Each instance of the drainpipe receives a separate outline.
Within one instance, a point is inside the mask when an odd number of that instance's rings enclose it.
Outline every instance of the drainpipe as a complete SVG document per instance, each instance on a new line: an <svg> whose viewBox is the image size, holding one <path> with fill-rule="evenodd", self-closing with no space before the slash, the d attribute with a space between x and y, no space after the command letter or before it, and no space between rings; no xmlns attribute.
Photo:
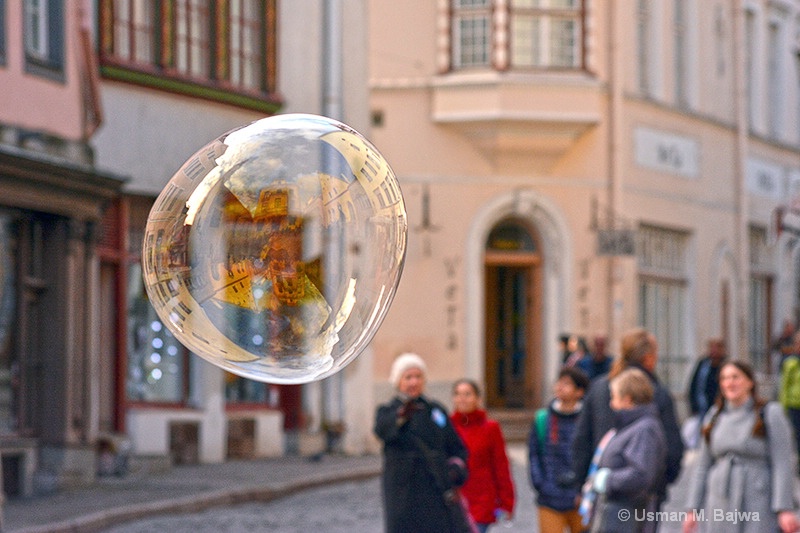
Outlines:
<svg viewBox="0 0 800 533"><path fill-rule="evenodd" d="M338 120L343 120L343 102L342 94L343 88L342 65L343 59L342 0L324 0L323 5L323 49L322 53L323 63L323 88L322 115ZM329 377L322 382L323 392L322 396L324 429L328 438L327 451L339 451L340 443L337 431L345 417L343 397L343 373L339 372Z"/></svg>
<svg viewBox="0 0 800 533"><path fill-rule="evenodd" d="M749 210L746 180L746 166L748 147L749 118L747 114L747 89L746 85L744 27L745 17L744 2L733 2L733 44L735 131L733 168L735 183L735 213L734 244L736 252L738 283L738 305L734 306L737 314L736 323L739 357L749 361L748 315L749 279Z"/></svg>
<svg viewBox="0 0 800 533"><path fill-rule="evenodd" d="M618 29L617 18L617 0L611 0L607 3L609 24L608 37L608 78L609 98L608 121L608 154L607 211L604 218L614 227L616 217L621 211L621 194L622 184L620 167L622 158L618 156L621 132L620 126L623 101L623 90ZM621 332L622 310L615 302L622 301L617 280L617 270L621 268L620 260L611 254L607 260L607 276L606 283L607 293L606 302L607 330L607 338L611 341Z"/></svg>

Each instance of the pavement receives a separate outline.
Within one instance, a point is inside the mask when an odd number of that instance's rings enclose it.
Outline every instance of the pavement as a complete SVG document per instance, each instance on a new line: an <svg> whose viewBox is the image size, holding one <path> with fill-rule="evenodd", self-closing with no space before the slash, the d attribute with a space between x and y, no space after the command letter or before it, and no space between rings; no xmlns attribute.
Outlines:
<svg viewBox="0 0 800 533"><path fill-rule="evenodd" d="M194 513L214 507L222 507L251 502L265 502L305 490L341 482L365 480L379 476L381 469L381 457L377 455L352 456L336 455L324 455L314 458L292 456L270 459L248 460L233 460L220 464L176 466L159 473L132 473L120 478L112 477L99 478L91 487L61 491L45 496L6 500L2 532L9 533L73 533L96 532L121 524L163 514ZM524 530L537 530L532 494L527 482L527 452L523 444L511 444L509 448L509 456L514 466L520 506L519 525L527 524ZM683 511L689 474L693 466L695 453L690 450L684 457L684 466L681 476L670 489L669 498L662 511ZM659 529L662 533L681 532L680 522L661 522Z"/></svg>
<svg viewBox="0 0 800 533"><path fill-rule="evenodd" d="M352 456L324 455L312 458L290 456L272 459L226 461L221 464L191 465L177 466L160 473L129 474L123 477L101 477L95 484L87 488L64 490L49 495L7 500L4 505L2 531L10 533L75 533L94 532L129 521L164 513L195 512L212 507L271 500L310 488L334 483L371 478L380 474L381 458L377 455Z"/></svg>

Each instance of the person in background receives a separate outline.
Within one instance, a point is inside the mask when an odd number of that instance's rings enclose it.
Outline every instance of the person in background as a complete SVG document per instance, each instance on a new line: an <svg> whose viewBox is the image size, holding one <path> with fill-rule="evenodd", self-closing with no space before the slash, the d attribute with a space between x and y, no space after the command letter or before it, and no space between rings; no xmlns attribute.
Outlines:
<svg viewBox="0 0 800 533"><path fill-rule="evenodd" d="M390 381L396 390L395 398L377 408L374 432L383 443L383 469L382 482L384 517L387 533L446 533L456 530L445 500L445 493L463 484L467 476L466 464L467 450L452 425L444 407L424 395L427 367L418 354L406 353L396 357L391 370Z"/></svg>
<svg viewBox="0 0 800 533"><path fill-rule="evenodd" d="M562 368L553 386L554 398L547 407L537 411L529 434L528 445L530 481L537 494L537 502L540 533L563 533L565 526L572 533L582 532L581 518L578 513L577 500L579 492L571 475L570 446L576 422L582 405L581 401L589 384L587 376L578 368Z"/></svg>
<svg viewBox="0 0 800 533"><path fill-rule="evenodd" d="M784 358L780 374L780 385L778 397L780 403L784 408L793 429L793 436L796 446L800 443L800 331L794 335L794 341L792 353Z"/></svg>
<svg viewBox="0 0 800 533"><path fill-rule="evenodd" d="M506 453L506 444L499 424L494 420L487 417L487 413L481 407L479 386L473 380L459 379L453 386L453 399L454 411L451 416L451 422L468 450L467 467L470 475L460 490L467 501L470 513L477 525L480 533L485 533L494 522L510 520L513 515L515 500L514 488L508 459Z"/></svg>
<svg viewBox="0 0 800 533"><path fill-rule="evenodd" d="M691 414L702 418L715 401L719 391L719 371L727 356L724 339L719 338L708 339L707 348L707 353L697 361L691 377L688 393Z"/></svg>
<svg viewBox="0 0 800 533"><path fill-rule="evenodd" d="M572 443L572 456L573 470L580 484L586 479L592 458L600 440L614 424L614 413L610 405L611 393L609 387L610 380L628 368L639 368L648 376L654 388L654 399L667 441L667 451L664 472L658 488L659 504L665 500L667 495L667 487L677 479L680 472L684 448L684 444L678 424L673 401L669 391L659 383L654 373L658 360L658 346L655 337L644 328L635 328L626 332L621 339L620 356L616 358L608 375L599 377L592 382L584 400L584 404L578 419Z"/></svg>
<svg viewBox="0 0 800 533"><path fill-rule="evenodd" d="M610 371L613 360L613 357L607 353L607 337L604 335L596 335L593 339L593 348L590 353L585 354L582 359L578 361L577 367L583 371L590 380L606 374Z"/></svg>
<svg viewBox="0 0 800 533"><path fill-rule="evenodd" d="M558 337L558 347L559 353L561 360L561 365L565 364L568 359L570 354L569 345L570 335L567 333L561 333Z"/></svg>
<svg viewBox="0 0 800 533"><path fill-rule="evenodd" d="M590 355L587 343L584 337L573 335L569 338L567 346L569 354L563 366L568 367L575 367L586 356Z"/></svg>
<svg viewBox="0 0 800 533"><path fill-rule="evenodd" d="M610 404L614 417L613 427L602 438L585 485L581 505L585 523L591 522L591 533L641 533L655 531L657 521L647 518L647 513L656 511L658 504L660 479L663 475L667 446L665 434L654 402L654 389L651 379L639 368L628 368L615 376L610 382L611 397Z"/></svg>
<svg viewBox="0 0 800 533"><path fill-rule="evenodd" d="M793 510L793 480L798 464L790 424L778 402L766 402L758 396L753 369L745 362L733 361L724 364L720 372L720 397L706 416L701 444L688 488L687 511L683 527L684 533L693 533L699 524L704 532L748 533L781 531L785 533L796 532L800 524ZM735 519L746 514L753 519Z"/></svg>
<svg viewBox="0 0 800 533"><path fill-rule="evenodd" d="M772 346L774 359L772 370L777 370L778 374L780 372L784 359L793 353L794 349L794 339L796 331L794 323L790 320L784 320L782 329L777 339L773 342Z"/></svg>

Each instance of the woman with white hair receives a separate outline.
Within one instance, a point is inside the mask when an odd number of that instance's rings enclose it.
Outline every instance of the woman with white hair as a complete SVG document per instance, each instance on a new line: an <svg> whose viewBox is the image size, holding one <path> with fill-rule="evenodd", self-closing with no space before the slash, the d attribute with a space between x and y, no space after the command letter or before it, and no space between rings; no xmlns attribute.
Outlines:
<svg viewBox="0 0 800 533"><path fill-rule="evenodd" d="M455 489L466 481L466 466L467 450L455 431L443 406L423 396L426 380L426 364L419 355L408 353L398 356L392 367L390 380L396 390L396 395L391 401L378 407L374 432L383 442L384 461L382 483L386 533L428 532L435 533L462 531L459 524L455 524L447 504L447 498L459 497Z"/></svg>

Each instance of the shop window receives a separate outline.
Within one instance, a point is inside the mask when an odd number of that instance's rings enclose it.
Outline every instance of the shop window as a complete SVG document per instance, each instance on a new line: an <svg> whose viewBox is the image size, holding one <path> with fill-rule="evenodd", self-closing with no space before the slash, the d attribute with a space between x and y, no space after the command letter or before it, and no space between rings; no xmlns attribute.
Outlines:
<svg viewBox="0 0 800 533"><path fill-rule="evenodd" d="M18 298L16 275L17 247L12 215L0 211L0 250L4 250L0 255L0 435L14 433L18 430L19 390L19 370L17 358L14 349L14 334L15 326L18 322L16 313Z"/></svg>
<svg viewBox="0 0 800 533"><path fill-rule="evenodd" d="M147 296L142 278L142 271L140 262L129 265L128 293L127 298L128 342L127 351L127 395L129 400L135 402L152 402L181 403L186 401L188 356L187 351L158 317Z"/></svg>

